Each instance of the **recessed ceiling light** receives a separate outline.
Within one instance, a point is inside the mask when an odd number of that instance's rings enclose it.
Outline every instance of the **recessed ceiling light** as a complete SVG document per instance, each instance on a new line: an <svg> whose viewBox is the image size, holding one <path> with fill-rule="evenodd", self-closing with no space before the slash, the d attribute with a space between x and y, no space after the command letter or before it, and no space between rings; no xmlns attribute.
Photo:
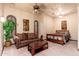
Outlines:
<svg viewBox="0 0 79 59"><path fill-rule="evenodd" d="M64 16L59 16L57 17L62 18Z"/></svg>

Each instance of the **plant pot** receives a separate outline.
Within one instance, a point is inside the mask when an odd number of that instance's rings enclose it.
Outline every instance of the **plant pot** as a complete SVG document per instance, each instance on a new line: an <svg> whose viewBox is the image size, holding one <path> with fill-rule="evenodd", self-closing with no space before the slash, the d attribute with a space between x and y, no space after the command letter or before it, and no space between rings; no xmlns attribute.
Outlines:
<svg viewBox="0 0 79 59"><path fill-rule="evenodd" d="M5 47L7 47L11 46L11 41L5 41Z"/></svg>

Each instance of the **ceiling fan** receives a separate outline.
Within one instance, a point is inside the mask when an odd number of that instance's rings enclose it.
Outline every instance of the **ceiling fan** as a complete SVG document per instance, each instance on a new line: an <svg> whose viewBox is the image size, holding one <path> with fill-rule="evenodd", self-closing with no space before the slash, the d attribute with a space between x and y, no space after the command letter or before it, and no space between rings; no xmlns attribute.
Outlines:
<svg viewBox="0 0 79 59"><path fill-rule="evenodd" d="M36 2L34 6L33 5L34 13L39 13L40 6L39 8L39 6Z"/></svg>
<svg viewBox="0 0 79 59"><path fill-rule="evenodd" d="M46 7L45 4L41 3L37 4L36 2L33 6L34 13L40 14L45 12Z"/></svg>

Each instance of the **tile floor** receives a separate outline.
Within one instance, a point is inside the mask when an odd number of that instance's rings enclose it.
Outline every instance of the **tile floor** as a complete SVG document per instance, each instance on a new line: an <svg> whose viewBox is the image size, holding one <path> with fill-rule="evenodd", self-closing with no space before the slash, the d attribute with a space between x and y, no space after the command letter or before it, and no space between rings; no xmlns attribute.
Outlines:
<svg viewBox="0 0 79 59"><path fill-rule="evenodd" d="M77 49L77 42L75 41L70 41L64 45L56 44L57 43L48 42L49 47L48 48L48 49L42 51L34 55L37 56L79 56L79 51ZM31 56L31 54L27 49L27 47L23 47L19 49L16 49L15 45L10 46L12 47L4 48L4 50L2 56Z"/></svg>

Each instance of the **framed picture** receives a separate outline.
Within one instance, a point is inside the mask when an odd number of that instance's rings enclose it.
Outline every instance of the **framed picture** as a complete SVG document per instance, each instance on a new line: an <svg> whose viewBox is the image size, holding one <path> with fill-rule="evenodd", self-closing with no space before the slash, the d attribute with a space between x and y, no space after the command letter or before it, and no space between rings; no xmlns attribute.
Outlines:
<svg viewBox="0 0 79 59"><path fill-rule="evenodd" d="M23 19L23 31L29 31L29 20L27 19Z"/></svg>
<svg viewBox="0 0 79 59"><path fill-rule="evenodd" d="M61 29L63 30L67 30L67 21L62 21L61 24Z"/></svg>

